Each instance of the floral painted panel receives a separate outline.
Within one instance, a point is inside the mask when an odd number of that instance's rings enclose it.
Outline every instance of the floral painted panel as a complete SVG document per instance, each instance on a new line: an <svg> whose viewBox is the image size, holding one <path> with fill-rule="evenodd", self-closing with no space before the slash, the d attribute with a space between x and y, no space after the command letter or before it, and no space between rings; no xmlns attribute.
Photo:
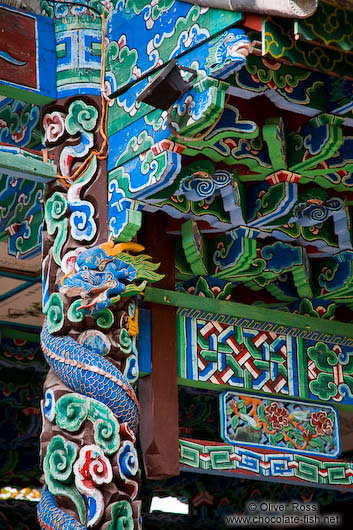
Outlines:
<svg viewBox="0 0 353 530"><path fill-rule="evenodd" d="M265 447L271 449L278 449L334 457L338 456L340 452L340 445L337 413L333 407L289 400L279 400L271 397L265 398L259 396L226 392L220 395L221 436L224 441L234 444Z"/></svg>

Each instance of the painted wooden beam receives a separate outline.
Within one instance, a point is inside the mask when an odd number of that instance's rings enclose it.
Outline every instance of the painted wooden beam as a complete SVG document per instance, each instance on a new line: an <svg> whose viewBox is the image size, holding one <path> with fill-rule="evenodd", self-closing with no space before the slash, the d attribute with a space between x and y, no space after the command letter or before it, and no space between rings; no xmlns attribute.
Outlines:
<svg viewBox="0 0 353 530"><path fill-rule="evenodd" d="M223 441L231 445L280 451L332 458L338 457L341 452L338 414L334 407L318 403L290 400L285 397L278 399L273 398L272 395L266 396L229 391L222 393L219 397L219 408L221 429L220 436Z"/></svg>
<svg viewBox="0 0 353 530"><path fill-rule="evenodd" d="M0 174L2 173L11 176L42 182L46 182L56 178L57 174L56 164L49 162L45 162L39 153L32 152L18 148L18 147L0 144Z"/></svg>
<svg viewBox="0 0 353 530"><path fill-rule="evenodd" d="M244 447L238 447L220 443L201 440L180 439L180 461L182 471L186 471L229 476L259 480L273 481L301 485L337 489L351 490L353 486L353 466L351 462L326 458L312 457L305 455L256 449L254 451Z"/></svg>
<svg viewBox="0 0 353 530"><path fill-rule="evenodd" d="M174 307L164 307L154 303L150 305L151 313L151 333L152 373L139 380L139 399L141 406L140 429L140 439L147 479L159 479L179 475L178 428L177 356L176 345L176 312ZM173 288L175 284L174 271L174 238L165 234L163 228L166 223L164 215L145 215L144 230L141 234L141 242L146 242L146 248L153 256L155 261L162 261L158 271L166 276L159 284L167 288Z"/></svg>
<svg viewBox="0 0 353 530"><path fill-rule="evenodd" d="M108 21L107 30L107 37L111 40L106 51L106 80L110 85L112 95L117 94L123 87L127 89L136 79L136 71L139 79L147 72L152 73L159 67L173 58L179 58L227 29L232 27L242 19L241 13L218 10L216 17L214 10L207 10L176 0L171 0L161 5L157 4L148 13L144 10L145 6L132 3L126 6L124 10L116 10ZM132 102L129 97L129 108ZM126 101L124 96L120 102Z"/></svg>
<svg viewBox="0 0 353 530"><path fill-rule="evenodd" d="M339 342L338 337L342 336L342 338L348 337L353 338L353 328L351 324L324 320L317 318L295 314L291 314L284 312L256 306L252 306L240 303L217 300L209 298L201 297L164 289L146 287L144 301L194 310L198 310L205 315L197 317L211 320L221 314L240 318L248 321L252 319L263 323L267 322L284 328L288 326L295 330L303 330L308 334L314 332L325 334L325 340L328 342L337 338L335 342ZM208 312L209 317L206 318Z"/></svg>

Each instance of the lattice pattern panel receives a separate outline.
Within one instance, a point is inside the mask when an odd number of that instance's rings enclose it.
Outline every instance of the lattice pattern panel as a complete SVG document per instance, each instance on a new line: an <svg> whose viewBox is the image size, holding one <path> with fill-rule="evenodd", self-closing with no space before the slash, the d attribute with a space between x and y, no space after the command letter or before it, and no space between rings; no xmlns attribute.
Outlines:
<svg viewBox="0 0 353 530"><path fill-rule="evenodd" d="M336 344L335 337L321 337L310 340L284 332L282 327L281 332L268 331L243 327L234 324L205 319L184 317L179 314L177 318L179 377L193 381L231 386L238 390L258 391L271 394L278 394L306 399L353 404L353 347Z"/></svg>

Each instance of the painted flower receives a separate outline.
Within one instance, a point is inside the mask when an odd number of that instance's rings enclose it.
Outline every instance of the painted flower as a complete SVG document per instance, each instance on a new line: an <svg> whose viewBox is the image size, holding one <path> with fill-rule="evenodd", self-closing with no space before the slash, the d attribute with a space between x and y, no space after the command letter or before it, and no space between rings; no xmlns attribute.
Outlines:
<svg viewBox="0 0 353 530"><path fill-rule="evenodd" d="M310 423L315 429L317 435L332 434L333 427L333 423L329 417L328 419L327 413L324 411L320 411L318 412L313 412L310 419Z"/></svg>
<svg viewBox="0 0 353 530"><path fill-rule="evenodd" d="M276 402L272 402L269 406L265 406L264 409L267 421L271 424L273 429L280 429L284 427L288 426L289 422L287 410L285 408L281 408Z"/></svg>
<svg viewBox="0 0 353 530"><path fill-rule="evenodd" d="M310 441L310 440L312 437L312 435L308 429L304 429L303 434L302 432L304 439L305 440Z"/></svg>
<svg viewBox="0 0 353 530"><path fill-rule="evenodd" d="M64 134L65 130L65 120L63 114L55 110L54 112L46 114L43 119L43 126L45 133L45 141L49 143L55 142Z"/></svg>
<svg viewBox="0 0 353 530"><path fill-rule="evenodd" d="M0 129L6 127L7 125L7 124L4 120L0 118Z"/></svg>

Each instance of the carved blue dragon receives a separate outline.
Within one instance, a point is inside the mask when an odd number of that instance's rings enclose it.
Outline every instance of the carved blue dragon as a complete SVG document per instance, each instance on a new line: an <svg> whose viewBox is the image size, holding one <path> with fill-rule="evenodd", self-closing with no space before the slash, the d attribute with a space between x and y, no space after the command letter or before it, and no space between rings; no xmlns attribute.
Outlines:
<svg viewBox="0 0 353 530"><path fill-rule="evenodd" d="M120 464L126 475L125 479L127 484L136 483L137 456L133 446L134 435L138 424L139 405L133 389L126 378L115 365L98 352L91 350L67 335L52 335L45 322L41 335L42 348L48 363L62 382L74 392L73 396L81 395L100 403L113 414L120 427L121 446L117 454L125 461ZM145 248L135 243L115 244L110 241L87 250L77 249L63 265L59 289L61 297L81 297L80 311L91 316L119 301L121 297L134 295L141 292L145 287L147 282L155 282L163 277L155 272L159 265L151 262L149 256L143 254L132 255L125 251L140 252ZM52 478L46 476L46 483L38 509L38 517L42 529L81 530L91 526L97 527L95 521L99 521L95 511L91 520L90 509L88 515L80 517L81 523L56 505ZM130 504L123 500L113 504L116 513L112 518L122 524L121 528L139 528L139 523L133 520ZM52 392L47 390L43 413L50 422L60 413ZM62 444L63 449L71 443L75 449L75 443L67 441L59 435L54 437L50 443ZM49 468L48 459L52 456L48 448L44 460L44 471ZM80 460L76 458L75 467ZM85 504L79 500L77 505ZM96 502L92 496L90 502ZM99 406L92 407L97 411ZM98 491L96 498L100 499Z"/></svg>

